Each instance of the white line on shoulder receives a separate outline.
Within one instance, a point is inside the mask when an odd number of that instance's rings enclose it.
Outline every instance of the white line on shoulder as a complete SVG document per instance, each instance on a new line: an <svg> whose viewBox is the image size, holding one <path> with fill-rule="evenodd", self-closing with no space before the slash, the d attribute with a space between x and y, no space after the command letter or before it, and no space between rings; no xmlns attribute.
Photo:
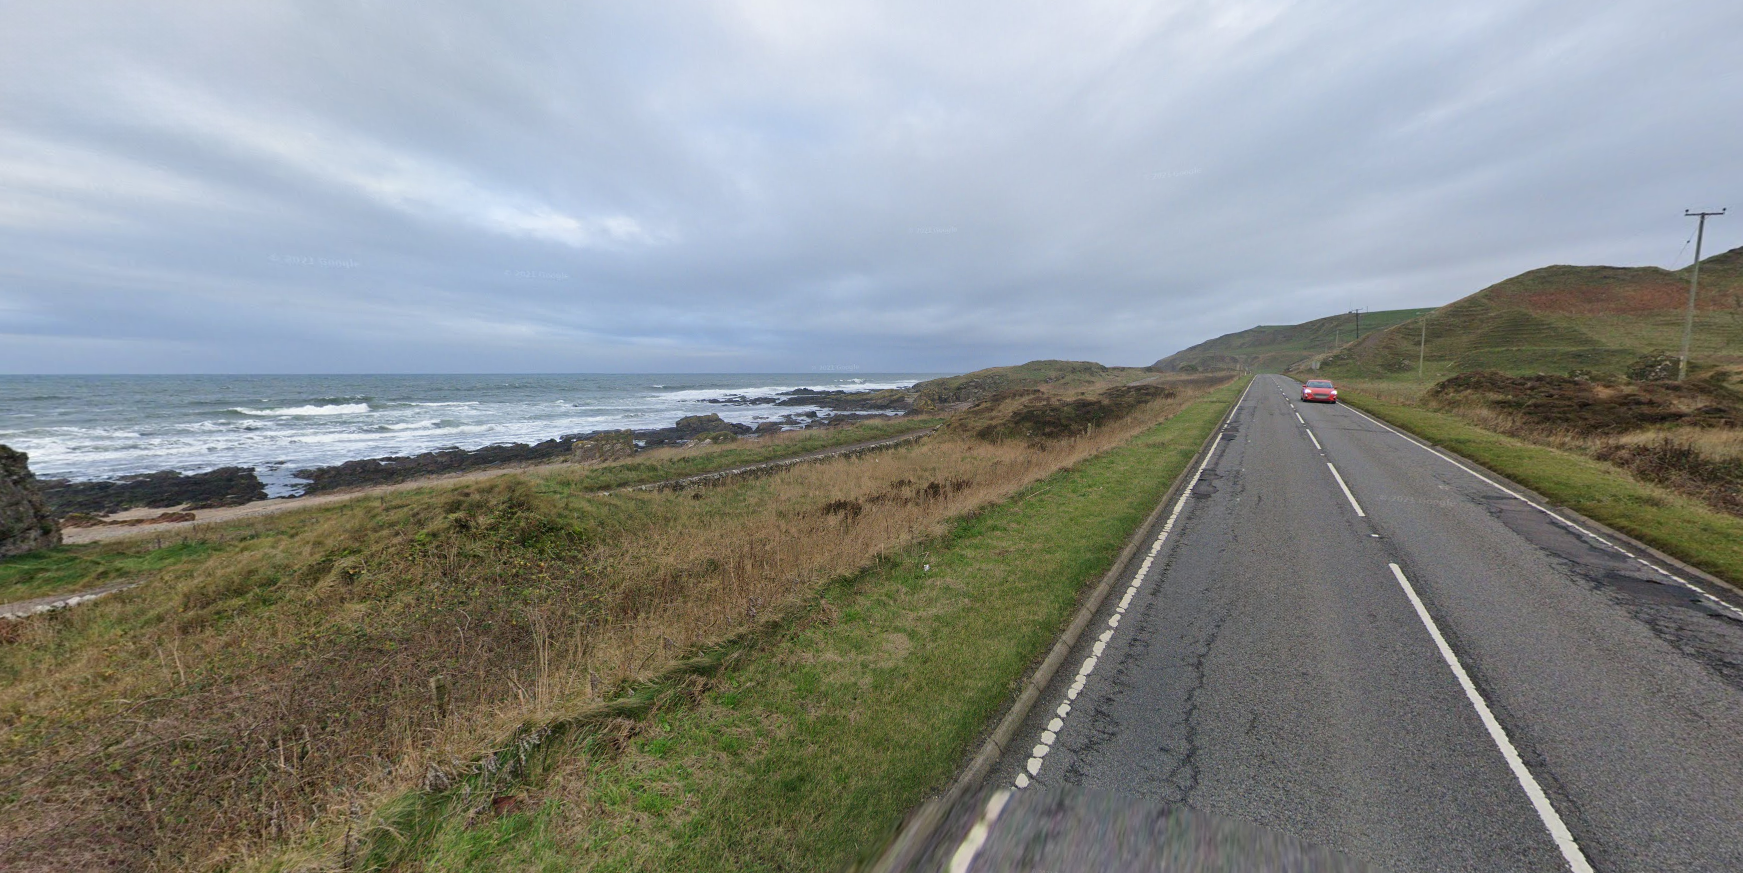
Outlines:
<svg viewBox="0 0 1743 873"><path fill-rule="evenodd" d="M1139 568L1107 624L1108 629L1100 635L1092 646L1092 654L1085 658L1066 693L1067 699L1057 710L1059 715L1043 734L1014 780L1014 787L1021 790L1033 783L1031 777L1038 777L1044 760L1063 727L1063 719L1070 713L1070 701L1076 699L1094 670L1119 625L1121 617L1142 586L1152 566L1153 561L1167 539L1204 471L1217 455L1221 440L1216 440L1189 480L1154 540L1148 555ZM1232 421L1255 381L1254 379L1243 391L1226 420ZM967 839L958 851L959 857L968 844ZM967 858L972 861L973 851Z"/></svg>
<svg viewBox="0 0 1743 873"><path fill-rule="evenodd" d="M990 797L982 815L969 830L950 861L949 870L953 873L965 873L984 844L991 827L995 823L1011 794L1010 790L1006 789L995 792Z"/></svg>

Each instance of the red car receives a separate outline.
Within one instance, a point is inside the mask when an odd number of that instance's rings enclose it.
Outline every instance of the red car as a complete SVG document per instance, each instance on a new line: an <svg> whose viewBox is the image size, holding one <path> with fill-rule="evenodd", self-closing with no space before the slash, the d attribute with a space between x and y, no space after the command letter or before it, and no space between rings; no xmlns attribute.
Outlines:
<svg viewBox="0 0 1743 873"><path fill-rule="evenodd" d="M1337 391L1332 382L1325 380L1310 380L1303 385L1301 397L1302 402L1320 402L1337 403Z"/></svg>

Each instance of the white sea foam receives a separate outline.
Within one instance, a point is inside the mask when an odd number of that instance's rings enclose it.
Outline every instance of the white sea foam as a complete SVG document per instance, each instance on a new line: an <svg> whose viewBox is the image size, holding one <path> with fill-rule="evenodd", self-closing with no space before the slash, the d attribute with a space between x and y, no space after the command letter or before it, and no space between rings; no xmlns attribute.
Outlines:
<svg viewBox="0 0 1743 873"><path fill-rule="evenodd" d="M408 455L455 446L467 449L508 442L534 443L560 436L605 430L665 428L683 416L712 412L733 423L754 424L794 413L831 413L810 405L776 406L766 404L793 389L867 391L911 385L914 380L892 374L874 382L824 376L668 376L662 384L631 376L289 377L145 377L110 380L75 377L0 377L0 442L30 453L32 468L39 476L97 480L167 469L195 473L221 466L258 467L276 495L295 487L289 472L361 458ZM763 398L765 404L747 405L709 403L732 397Z"/></svg>
<svg viewBox="0 0 1743 873"><path fill-rule="evenodd" d="M750 387L748 388L696 389L669 391L649 396L662 400L685 402L720 400L731 398L745 398L749 399L772 398L793 391L841 391L859 393L911 387L919 380L907 380L877 383L869 383L857 380L844 383Z"/></svg>
<svg viewBox="0 0 1743 873"><path fill-rule="evenodd" d="M355 404L309 405L262 410L258 410L238 407L230 410L241 414L259 416L318 416L363 414L372 411L368 403L357 403Z"/></svg>

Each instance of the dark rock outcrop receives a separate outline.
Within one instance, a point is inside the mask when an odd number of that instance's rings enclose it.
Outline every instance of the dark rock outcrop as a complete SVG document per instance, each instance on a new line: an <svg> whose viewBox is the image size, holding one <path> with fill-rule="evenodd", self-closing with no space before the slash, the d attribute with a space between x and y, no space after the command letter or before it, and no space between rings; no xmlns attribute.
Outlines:
<svg viewBox="0 0 1743 873"><path fill-rule="evenodd" d="M310 481L303 494L312 494L342 489L391 484L428 476L456 473L508 464L548 462L573 458L578 445L587 441L583 436L566 436L530 445L522 443L493 445L470 451L456 447L412 455L355 460L336 465L295 471L296 476Z"/></svg>
<svg viewBox="0 0 1743 873"><path fill-rule="evenodd" d="M908 411L913 405L913 395L907 391L895 389L872 391L821 390L796 389L783 393L775 405L786 406L814 406L837 411L890 410Z"/></svg>
<svg viewBox="0 0 1743 873"><path fill-rule="evenodd" d="M622 459L633 455L636 449L634 431L625 429L599 432L575 442L571 451L573 458L580 462L601 462Z"/></svg>
<svg viewBox="0 0 1743 873"><path fill-rule="evenodd" d="M716 413L683 417L672 427L659 429L636 431L636 439L645 447L684 444L710 434L730 433L735 435L752 433L756 430L748 425L726 422Z"/></svg>
<svg viewBox="0 0 1743 873"><path fill-rule="evenodd" d="M185 475L174 470L123 477L114 481L88 481L42 480L43 498L57 517L77 513L104 515L135 508L157 508L186 507L190 509L202 509L240 505L267 497L265 489L252 468L226 467L204 473Z"/></svg>
<svg viewBox="0 0 1743 873"><path fill-rule="evenodd" d="M35 478L28 469L28 455L0 444L0 559L58 545L62 542L61 530L44 500Z"/></svg>

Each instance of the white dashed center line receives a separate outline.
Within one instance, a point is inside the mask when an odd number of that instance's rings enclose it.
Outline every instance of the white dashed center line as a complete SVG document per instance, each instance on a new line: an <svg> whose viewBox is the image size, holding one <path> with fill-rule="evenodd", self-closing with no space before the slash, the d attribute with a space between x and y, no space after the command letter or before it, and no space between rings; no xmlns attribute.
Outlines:
<svg viewBox="0 0 1743 873"><path fill-rule="evenodd" d="M1328 461L1327 465L1338 485L1345 495L1358 517L1366 517L1365 513L1333 464Z"/></svg>
<svg viewBox="0 0 1743 873"><path fill-rule="evenodd" d="M1569 866L1576 873L1592 873L1592 868L1567 827L1533 776L1523 763L1516 749L1448 644L1422 601L1397 563L1389 563L1389 567L1479 716Z"/></svg>

